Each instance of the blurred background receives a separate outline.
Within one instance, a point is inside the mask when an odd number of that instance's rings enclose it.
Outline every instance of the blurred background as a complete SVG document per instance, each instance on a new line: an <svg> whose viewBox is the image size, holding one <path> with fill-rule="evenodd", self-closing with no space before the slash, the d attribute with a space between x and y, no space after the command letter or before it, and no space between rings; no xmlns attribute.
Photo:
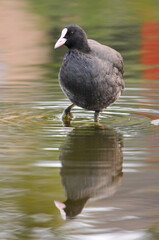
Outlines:
<svg viewBox="0 0 159 240"><path fill-rule="evenodd" d="M0 240L23 239L32 240L51 239L110 240L155 240L159 239L159 123L159 0L121 0L117 1L107 0L79 0L0 0L0 7L0 118ZM73 110L74 119L69 126L65 126L61 120L62 112L70 103L61 91L58 81L58 73L63 57L67 50L64 46L54 50L54 45L65 25L70 23L79 25L86 31L88 38L94 39L119 51L124 58L125 66L125 78L126 90L119 100L102 113L100 118L101 128L95 128L92 123L93 119L93 112L76 107ZM54 200L65 204L67 208L67 220L62 219L64 209L55 207Z"/></svg>

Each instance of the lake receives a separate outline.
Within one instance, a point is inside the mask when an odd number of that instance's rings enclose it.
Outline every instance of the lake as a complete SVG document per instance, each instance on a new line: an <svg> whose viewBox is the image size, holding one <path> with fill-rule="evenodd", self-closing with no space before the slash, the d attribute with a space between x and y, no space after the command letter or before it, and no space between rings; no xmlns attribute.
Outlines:
<svg viewBox="0 0 159 240"><path fill-rule="evenodd" d="M1 32L0 84L0 200L0 239L5 240L39 240L44 239L69 240L73 239L82 240L114 240L118 239L127 240L159 240L159 28L158 1L132 1L121 0L119 4L115 1L72 1L42 0L16 1L2 0L0 10L2 14L0 26ZM54 50L54 45L58 38L63 27L70 23L76 23L83 27L87 33L88 37L114 48L122 54L125 64L125 72L124 76L126 88L119 100L100 114L100 126L94 125L93 120L94 113L75 106L72 111L74 118L69 125L62 122L62 112L70 103L61 90L58 81L58 73L66 50L64 46ZM66 212L62 210L65 205Z"/></svg>

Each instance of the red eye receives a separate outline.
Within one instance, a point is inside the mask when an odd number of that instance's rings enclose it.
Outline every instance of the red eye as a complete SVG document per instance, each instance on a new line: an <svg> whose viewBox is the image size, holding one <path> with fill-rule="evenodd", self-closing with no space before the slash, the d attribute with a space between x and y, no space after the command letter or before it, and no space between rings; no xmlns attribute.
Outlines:
<svg viewBox="0 0 159 240"><path fill-rule="evenodd" d="M70 32L70 35L73 35L74 33L75 32Z"/></svg>

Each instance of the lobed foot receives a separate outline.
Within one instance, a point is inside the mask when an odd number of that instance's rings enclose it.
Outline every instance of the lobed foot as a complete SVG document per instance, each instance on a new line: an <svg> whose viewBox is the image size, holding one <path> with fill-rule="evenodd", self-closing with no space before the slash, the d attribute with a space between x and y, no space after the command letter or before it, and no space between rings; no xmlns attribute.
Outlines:
<svg viewBox="0 0 159 240"><path fill-rule="evenodd" d="M74 105L75 104L71 104L70 106L65 109L62 117L64 123L65 122L70 122L73 118L73 113L72 115L71 110Z"/></svg>
<svg viewBox="0 0 159 240"><path fill-rule="evenodd" d="M71 121L73 118L73 114L70 112L65 112L65 110L62 116L63 121Z"/></svg>

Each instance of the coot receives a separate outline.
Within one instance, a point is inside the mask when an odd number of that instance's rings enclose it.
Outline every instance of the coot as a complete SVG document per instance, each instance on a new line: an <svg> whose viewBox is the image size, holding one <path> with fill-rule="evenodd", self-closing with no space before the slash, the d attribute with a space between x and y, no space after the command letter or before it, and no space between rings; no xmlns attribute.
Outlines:
<svg viewBox="0 0 159 240"><path fill-rule="evenodd" d="M68 51L65 56L59 73L59 82L62 89L65 95L69 98L72 103L70 106L65 109L63 117L66 121L72 119L71 108L76 105L85 109L95 111L94 117L94 121L97 122L98 121L99 113L117 100L120 96L124 89L124 82L123 78L124 68L123 59L119 52L107 46L101 44L94 40L88 39L86 33L80 26L76 25L67 25L62 31L61 35L59 39L56 43L54 49L64 45L68 47Z"/></svg>

